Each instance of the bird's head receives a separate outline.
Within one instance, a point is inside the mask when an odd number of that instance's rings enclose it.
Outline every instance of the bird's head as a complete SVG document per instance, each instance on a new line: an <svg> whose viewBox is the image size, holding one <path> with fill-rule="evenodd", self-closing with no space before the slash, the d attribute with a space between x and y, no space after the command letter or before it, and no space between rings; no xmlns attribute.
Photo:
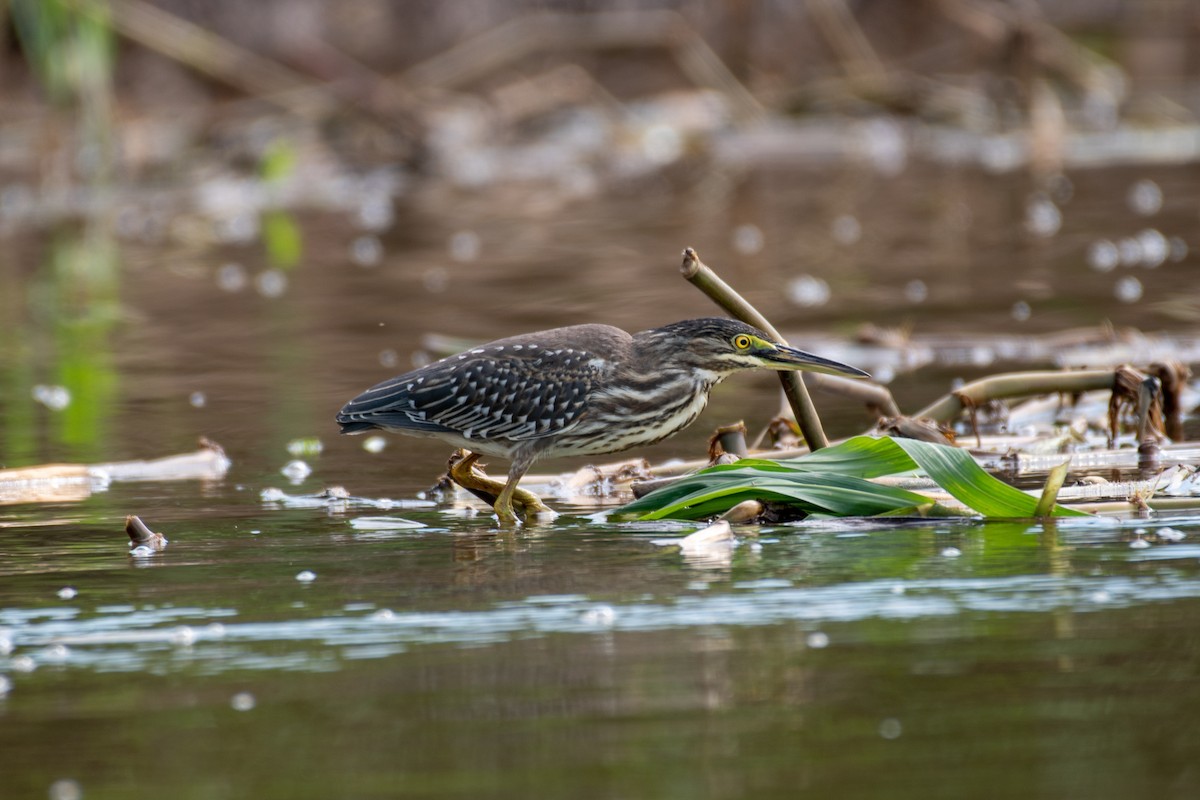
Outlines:
<svg viewBox="0 0 1200 800"><path fill-rule="evenodd" d="M780 371L801 370L868 379L869 374L852 366L796 349L775 341L762 331L742 322L721 318L704 318L678 322L645 333L653 342L653 347L672 351L671 360L689 367L713 372L723 376L736 371L763 368Z"/></svg>

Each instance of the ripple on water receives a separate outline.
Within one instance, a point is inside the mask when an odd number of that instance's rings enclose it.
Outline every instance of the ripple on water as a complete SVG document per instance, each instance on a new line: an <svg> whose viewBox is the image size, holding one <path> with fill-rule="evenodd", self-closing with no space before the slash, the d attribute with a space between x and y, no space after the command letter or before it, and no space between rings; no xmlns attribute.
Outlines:
<svg viewBox="0 0 1200 800"><path fill-rule="evenodd" d="M1044 575L864 581L809 587L781 579L743 580L724 592L708 592L624 603L598 604L593 598L578 594L536 596L483 609L403 612L355 606L355 611L304 619L238 623L234 609L166 608L129 609L109 607L109 612L82 617L73 609L3 610L0 619L13 646L11 654L0 658L0 669L21 671L17 661L121 672L144 670L161 658L185 655L190 666L206 674L241 669L336 670L341 660L389 657L421 643L477 646L557 633L595 633L599 631L643 631L712 626L759 626L790 622L816 625L872 619L908 620L976 612L1045 612L1065 607L1080 612L1200 597L1200 582L1184 575L1158 574L1151 576L1060 576ZM1129 556L1136 559L1200 558L1200 545L1149 548ZM824 647L829 639L809 635L809 646Z"/></svg>

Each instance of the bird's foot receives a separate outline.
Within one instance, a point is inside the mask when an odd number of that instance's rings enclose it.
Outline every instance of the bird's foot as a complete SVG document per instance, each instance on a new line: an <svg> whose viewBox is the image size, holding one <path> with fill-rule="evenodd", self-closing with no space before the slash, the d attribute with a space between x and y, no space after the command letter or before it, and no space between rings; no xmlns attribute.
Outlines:
<svg viewBox="0 0 1200 800"><path fill-rule="evenodd" d="M516 511L520 511L526 521L553 519L558 515L534 493L518 487L514 488L510 503L501 503L506 482L487 476L477 464L480 454L459 449L451 457L448 464L448 473L451 480L493 507L501 524L508 527L520 524Z"/></svg>

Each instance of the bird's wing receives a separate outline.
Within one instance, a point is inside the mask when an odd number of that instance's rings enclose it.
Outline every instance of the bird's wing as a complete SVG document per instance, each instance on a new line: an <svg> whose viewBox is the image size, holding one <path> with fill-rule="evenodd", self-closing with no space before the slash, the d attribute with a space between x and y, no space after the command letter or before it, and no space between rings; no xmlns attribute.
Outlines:
<svg viewBox="0 0 1200 800"><path fill-rule="evenodd" d="M510 346L504 349L483 348L455 356L377 385L345 405L338 419L349 431L354 423L375 427L431 432L455 432L469 439L530 440L553 434L572 426L586 410L589 393L604 370L603 362L580 350L548 352L530 347L527 352L517 352Z"/></svg>

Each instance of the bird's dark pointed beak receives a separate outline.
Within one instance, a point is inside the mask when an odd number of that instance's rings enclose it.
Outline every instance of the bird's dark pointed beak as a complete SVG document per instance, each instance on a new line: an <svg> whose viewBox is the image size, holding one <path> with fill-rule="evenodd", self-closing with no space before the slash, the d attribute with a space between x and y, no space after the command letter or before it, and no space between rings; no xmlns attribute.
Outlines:
<svg viewBox="0 0 1200 800"><path fill-rule="evenodd" d="M860 378L871 378L868 373L858 368L797 349L777 344L774 349L769 351L760 351L758 355L764 360L763 366L780 371L787 370L799 370Z"/></svg>

